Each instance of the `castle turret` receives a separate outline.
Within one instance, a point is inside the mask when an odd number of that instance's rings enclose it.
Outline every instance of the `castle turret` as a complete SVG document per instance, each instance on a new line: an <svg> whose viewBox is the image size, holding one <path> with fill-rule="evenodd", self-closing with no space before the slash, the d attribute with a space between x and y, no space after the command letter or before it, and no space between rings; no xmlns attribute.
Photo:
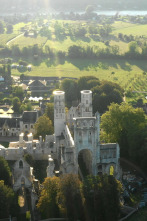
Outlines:
<svg viewBox="0 0 147 221"><path fill-rule="evenodd" d="M61 91L54 91L54 118L54 124L55 136L60 136L63 131L65 124L65 92Z"/></svg>
<svg viewBox="0 0 147 221"><path fill-rule="evenodd" d="M92 91L88 90L85 90L81 91L81 112L82 116L80 117L92 117Z"/></svg>

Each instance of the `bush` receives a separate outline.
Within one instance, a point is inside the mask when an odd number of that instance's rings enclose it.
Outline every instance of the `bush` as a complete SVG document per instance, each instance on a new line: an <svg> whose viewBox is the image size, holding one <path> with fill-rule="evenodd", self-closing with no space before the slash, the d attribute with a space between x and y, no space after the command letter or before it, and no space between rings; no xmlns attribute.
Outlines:
<svg viewBox="0 0 147 221"><path fill-rule="evenodd" d="M27 66L28 64L26 61L20 60L19 61L19 65Z"/></svg>

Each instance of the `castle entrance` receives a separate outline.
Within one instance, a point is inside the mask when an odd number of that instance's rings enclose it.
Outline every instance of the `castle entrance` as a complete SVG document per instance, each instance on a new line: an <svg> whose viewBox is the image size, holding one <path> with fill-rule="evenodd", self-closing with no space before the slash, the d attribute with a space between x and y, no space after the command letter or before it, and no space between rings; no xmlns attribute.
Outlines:
<svg viewBox="0 0 147 221"><path fill-rule="evenodd" d="M81 172L83 176L83 177L88 175L92 174L92 153L91 151L87 149L84 149L80 151L78 155L78 164Z"/></svg>

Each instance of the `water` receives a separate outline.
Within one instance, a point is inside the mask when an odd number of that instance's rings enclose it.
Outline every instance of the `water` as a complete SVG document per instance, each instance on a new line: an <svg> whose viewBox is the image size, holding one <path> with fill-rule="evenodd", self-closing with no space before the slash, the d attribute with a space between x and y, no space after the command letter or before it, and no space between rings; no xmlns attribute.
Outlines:
<svg viewBox="0 0 147 221"><path fill-rule="evenodd" d="M133 11L129 10L128 12L127 10L123 11L112 11L114 10L107 11L103 11L99 10L101 11L95 11L95 13L97 13L99 15L113 16L117 14L125 16L126 15L135 16L140 15L145 16L143 15L147 15L147 11L138 11L140 10L136 11L131 10ZM84 14L86 12L84 11L81 11L76 13L80 14Z"/></svg>

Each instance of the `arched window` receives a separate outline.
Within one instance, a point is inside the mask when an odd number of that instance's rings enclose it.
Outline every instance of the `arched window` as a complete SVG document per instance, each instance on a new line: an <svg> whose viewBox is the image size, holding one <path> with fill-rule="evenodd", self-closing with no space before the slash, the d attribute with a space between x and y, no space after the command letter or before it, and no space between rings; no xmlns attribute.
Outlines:
<svg viewBox="0 0 147 221"><path fill-rule="evenodd" d="M21 159L19 162L19 168L22 169L23 167L23 163Z"/></svg>
<svg viewBox="0 0 147 221"><path fill-rule="evenodd" d="M111 165L110 168L109 172L111 173L109 174L113 176L114 174L114 166Z"/></svg>

